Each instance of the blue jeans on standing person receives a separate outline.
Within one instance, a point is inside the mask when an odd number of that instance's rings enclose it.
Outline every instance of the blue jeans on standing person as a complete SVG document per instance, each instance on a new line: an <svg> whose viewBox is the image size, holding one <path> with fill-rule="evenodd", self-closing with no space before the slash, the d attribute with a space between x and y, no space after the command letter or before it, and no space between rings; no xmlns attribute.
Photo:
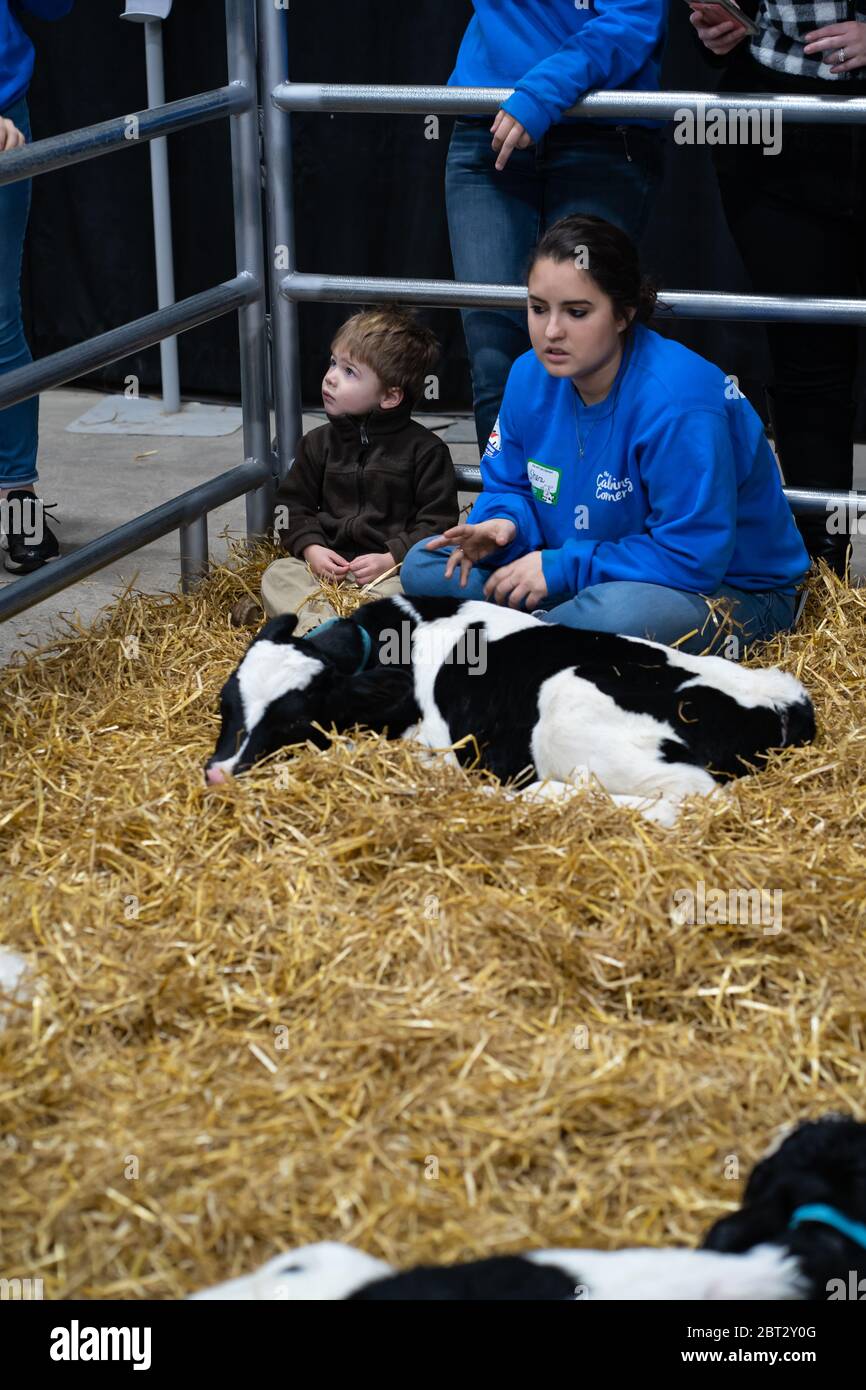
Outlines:
<svg viewBox="0 0 866 1390"><path fill-rule="evenodd" d="M767 640L793 626L797 602L796 595L782 590L750 592L723 585L708 597L647 582L611 581L589 586L575 595L546 596L536 611L542 621L561 623L572 628L601 631L654 640L692 654L711 652L741 658L750 642ZM417 543L404 558L400 576L405 595L485 599L484 586L494 569L478 564L470 572L465 589L460 587L459 565L448 581L443 575L452 546L429 552L424 541ZM728 599L734 624L724 622L720 611L717 627L707 600ZM526 612L523 601L516 607Z"/></svg>
<svg viewBox="0 0 866 1390"><path fill-rule="evenodd" d="M33 360L24 335L21 309L20 280L24 241L31 199L31 179L0 186L0 375L29 363ZM18 488L38 482L36 463L38 439L38 395L0 411L0 488ZM23 96L1 113L21 131L29 144L31 135L27 99Z"/></svg>
<svg viewBox="0 0 866 1390"><path fill-rule="evenodd" d="M593 126L585 121L554 125L537 144L513 151L504 170L496 172L491 132L492 116L457 118L449 147L446 169L446 205L455 278L460 282L523 284L529 255L545 231L561 218L576 211L599 216L616 224L637 242L645 228L662 177L664 157L663 132L643 126ZM526 311L474 308L461 311L472 374L474 408L479 453L483 453L498 412L511 364L530 347Z"/></svg>

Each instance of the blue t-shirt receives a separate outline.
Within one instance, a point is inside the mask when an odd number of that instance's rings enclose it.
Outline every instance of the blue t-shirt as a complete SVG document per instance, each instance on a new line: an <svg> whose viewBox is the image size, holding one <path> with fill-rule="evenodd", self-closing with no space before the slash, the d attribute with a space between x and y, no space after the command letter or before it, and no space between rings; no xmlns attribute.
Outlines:
<svg viewBox="0 0 866 1390"><path fill-rule="evenodd" d="M514 93L504 104L504 109L521 123L536 142L588 91L623 89L657 92L667 25L667 0L589 0L579 5L576 0L474 0L474 15L467 28L448 85L514 87ZM616 123L659 127L665 123L656 120L616 118ZM611 120L590 123L610 125ZM579 118L565 118L570 124Z"/></svg>
<svg viewBox="0 0 866 1390"><path fill-rule="evenodd" d="M18 14L25 11L40 19L49 20L62 18L71 11L74 0L0 0L0 114L2 114L27 91L32 76L34 61L34 51L32 43L18 21Z"/></svg>
<svg viewBox="0 0 866 1390"><path fill-rule="evenodd" d="M690 349L638 324L606 399L586 407L570 379L552 377L532 350L512 365L498 418L481 462L483 491L471 510L470 522L505 516L517 525L516 540L484 562L503 565L532 550L540 550L549 595L570 596L591 585L618 580L649 582L691 592L711 593L723 584L750 591L792 588L808 571L809 560L783 491L779 471L759 417L731 377Z"/></svg>

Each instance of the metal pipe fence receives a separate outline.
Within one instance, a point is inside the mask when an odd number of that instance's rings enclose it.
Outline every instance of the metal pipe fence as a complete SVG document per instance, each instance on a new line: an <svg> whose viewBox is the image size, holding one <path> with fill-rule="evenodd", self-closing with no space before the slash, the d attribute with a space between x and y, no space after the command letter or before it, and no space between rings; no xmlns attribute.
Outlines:
<svg viewBox="0 0 866 1390"><path fill-rule="evenodd" d="M835 96L772 96L757 94L724 95L692 91L645 92L621 90L589 93L563 115L588 119L616 117L660 119L673 119L685 111L695 114L708 110L739 111L743 110L777 112L785 119L800 123L866 123L866 99ZM296 83L285 81L272 91L272 100L283 111L352 112L361 113L494 114L513 93L513 88L363 84Z"/></svg>
<svg viewBox="0 0 866 1390"><path fill-rule="evenodd" d="M238 114L249 109L253 97L242 84L235 84L146 110L40 140L5 154L0 164L0 185L32 177L106 154L131 148L137 144L172 134L229 115Z"/></svg>
<svg viewBox="0 0 866 1390"><path fill-rule="evenodd" d="M281 339L288 340L299 302L388 302L456 308L477 307L523 308L526 303L526 286L385 277L344 276L299 272L292 265L278 283L278 297L272 311L278 324L282 319ZM709 111L778 113L783 123L866 123L866 98L745 95L726 95L689 91L651 93L615 91L590 93L564 114L580 118L636 117L673 120L687 112L697 116ZM281 111L422 114L426 115L495 114L514 89L283 82L271 89L271 103ZM866 325L866 299L752 295L660 289L658 317L776 322L785 321ZM785 493L795 515L827 514L829 510L845 505L848 517L866 515L866 498L856 493L785 488ZM279 352L279 337L275 330L275 389L278 402L281 391L297 391L297 361L290 352ZM481 489L480 467L458 464L455 469L460 487L473 492ZM278 437L279 474L284 477L291 464L291 452L300 433ZM291 191L290 167L284 166L283 187ZM271 175L279 164L279 150L272 150Z"/></svg>
<svg viewBox="0 0 866 1390"><path fill-rule="evenodd" d="M180 530L183 570L187 589L204 573L207 561L207 512L253 490L259 490L271 477L270 462L248 461L177 496L80 547L69 555L13 582L0 593L0 615L11 617L173 531Z"/></svg>
<svg viewBox="0 0 866 1390"><path fill-rule="evenodd" d="M182 586L188 591L202 575L207 562L207 511L245 495L248 537L261 536L268 530L273 506L274 478L270 447L263 227L262 223L255 10L251 0L224 0L229 83L225 87L46 139L7 154L0 163L0 185L31 177L227 116L230 120L237 274L233 279L0 377L0 409L229 312L238 313L240 345L244 462L116 528L39 571L16 580L0 590L0 621L9 618L116 560L178 529Z"/></svg>
<svg viewBox="0 0 866 1390"><path fill-rule="evenodd" d="M379 278L299 272L295 262L291 111L450 114L495 113L513 89L308 83L290 83L287 14L270 0L224 0L229 82L225 87L42 140L8 154L0 162L0 185L32 177L228 116L230 120L237 275L230 280L0 377L0 409L224 314L237 311L239 324L244 463L147 512L0 591L0 622L171 531L179 529L182 583L189 590L207 565L207 511L245 495L248 537L263 536L272 522L275 484L289 472L302 428L297 303L323 301L355 303L382 300L458 308L476 306L520 308L526 304L526 287L406 278ZM797 123L866 123L866 98L723 95L686 91L655 93L615 91L588 94L567 113L580 118L637 117L674 120L684 113L766 111ZM866 324L866 300L662 290L659 312L677 318ZM794 513L816 515L838 506L859 517L866 500L856 493L785 489ZM474 491L482 486L479 467L457 468L460 485ZM272 457L269 408L272 393L276 423L276 454ZM263 102L259 132L259 86Z"/></svg>

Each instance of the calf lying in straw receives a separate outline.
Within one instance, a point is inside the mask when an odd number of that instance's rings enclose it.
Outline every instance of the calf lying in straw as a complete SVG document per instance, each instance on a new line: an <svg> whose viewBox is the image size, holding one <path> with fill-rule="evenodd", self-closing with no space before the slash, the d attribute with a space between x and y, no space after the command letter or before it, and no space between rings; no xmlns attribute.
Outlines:
<svg viewBox="0 0 866 1390"><path fill-rule="evenodd" d="M771 749L803 744L814 738L814 714L808 694L795 678L777 669L748 669L718 657L693 657L651 641L541 623L528 614L475 600L397 597L362 606L351 618L330 620L301 640L294 639L295 615L274 618L263 627L221 692L222 725L216 749L206 767L207 782L217 784L284 746L309 740L325 748L331 726L342 732L361 724L394 738L409 737L432 749L448 749L462 765L477 763L505 781L528 777L578 785L593 776L617 799L646 808L651 797L672 808L686 795L711 792L717 784L750 771Z"/></svg>
<svg viewBox="0 0 866 1390"><path fill-rule="evenodd" d="M609 1252L573 1249L553 1249L491 1258L461 1265L419 1268L399 1273L386 1264L348 1246L324 1242L276 1257L254 1273L197 1293L192 1298L226 1300L550 1300L842 1300L866 1296L866 1126L844 1117L829 1117L802 1125L756 1166L748 1180L741 1209L713 1225L701 1249L631 1249Z"/></svg>

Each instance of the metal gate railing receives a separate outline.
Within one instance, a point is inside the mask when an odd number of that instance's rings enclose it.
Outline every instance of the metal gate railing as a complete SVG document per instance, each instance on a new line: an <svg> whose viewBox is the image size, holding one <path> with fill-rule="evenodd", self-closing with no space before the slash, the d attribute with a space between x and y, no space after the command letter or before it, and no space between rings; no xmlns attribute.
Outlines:
<svg viewBox="0 0 866 1390"><path fill-rule="evenodd" d="M275 403L283 428L277 433L280 477L291 467L291 453L300 434L300 419L295 403L297 392L296 303L309 301L366 302L383 300L440 307L482 307L525 308L526 287L435 280L338 276L297 271L293 255L286 275L272 277ZM511 88L484 88L301 83L289 82L286 71L275 87L273 65L265 87L277 111L439 114L494 114L513 92ZM698 113L705 109L778 111L783 121L806 123L866 123L866 98L720 95L686 91L654 93L618 91L588 94L566 114L579 117L643 117L670 120L684 111ZM828 322L866 325L866 300L673 291L662 289L658 294L676 318ZM844 507L846 516L866 514L866 498L855 492L784 489L795 515L826 515L829 508ZM271 177L279 179L291 197L291 166L283 162L291 149L287 120L280 125L265 105L266 162ZM280 45L280 22L268 0L259 0L261 42L276 53ZM481 476L478 466L457 465L459 485L468 490L480 490ZM291 210L282 209L283 229L291 224ZM290 237L282 235L280 241L291 246Z"/></svg>
<svg viewBox="0 0 866 1390"><path fill-rule="evenodd" d="M248 536L263 536L271 525L275 482L289 471L302 429L297 303L305 301L366 302L379 300L450 307L524 307L526 287L417 279L344 277L298 271L295 255L290 112L297 110L442 114L495 113L513 89L290 83L287 14L271 1L225 0L229 85L135 114L135 142L129 139L129 115L41 141L5 155L0 163L0 185L40 174L226 116L230 116L237 275L222 284L0 377L0 409L221 315L237 310L239 319L244 463L166 502L0 591L0 622L171 531L179 529L182 583L187 590L207 568L207 511L245 494ZM704 109L775 111L794 123L866 123L865 98L726 96L694 92L620 92L590 93L568 113L580 117L641 116L663 119ZM866 325L866 300L663 291L659 295L680 318L830 322ZM825 514L830 507L844 507L848 516L866 514L866 498L857 493L785 489L796 514ZM275 459L269 441L268 356L272 372L277 441ZM456 471L462 488L480 489L480 468L461 466ZM261 150L259 138L257 67L263 95ZM262 221L261 184L265 172L265 226ZM266 302L271 306L269 336Z"/></svg>
<svg viewBox="0 0 866 1390"><path fill-rule="evenodd" d="M230 116L237 275L226 282L0 377L0 409L235 310L239 320L244 462L137 517L0 591L0 622L16 614L175 529L179 530L182 584L188 590L207 567L207 511L245 494L248 536L264 535L272 518L274 478L269 429L268 366L258 113L255 9L251 0L225 0L228 86L46 139L4 155L0 163L0 184L11 183L224 117Z"/></svg>

